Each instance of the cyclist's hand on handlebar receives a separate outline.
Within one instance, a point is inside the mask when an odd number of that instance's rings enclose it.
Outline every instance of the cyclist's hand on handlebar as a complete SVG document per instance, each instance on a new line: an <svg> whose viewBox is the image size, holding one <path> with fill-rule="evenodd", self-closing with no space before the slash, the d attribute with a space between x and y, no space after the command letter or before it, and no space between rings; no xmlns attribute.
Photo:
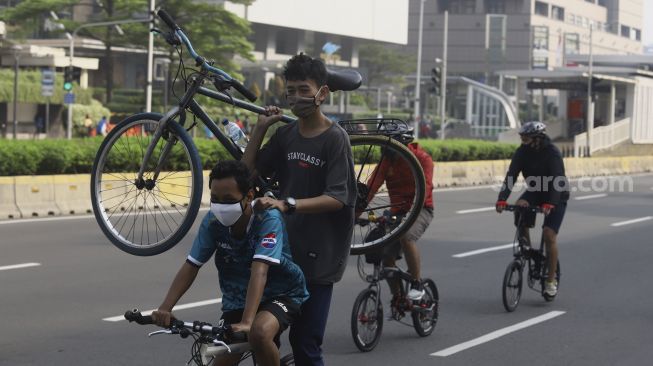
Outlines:
<svg viewBox="0 0 653 366"><path fill-rule="evenodd" d="M542 212L545 216L550 214L551 212L555 207L556 206L548 203L543 203L540 207L542 210Z"/></svg>
<svg viewBox="0 0 653 366"><path fill-rule="evenodd" d="M173 317L171 312L163 310L154 310L151 315L153 322L158 326L163 327L165 328L170 327L171 321L171 320L175 318Z"/></svg>
<svg viewBox="0 0 653 366"><path fill-rule="evenodd" d="M282 110L275 106L265 106L265 114L259 115L257 123L257 127L262 127L267 129L269 127L273 124L279 121L283 116Z"/></svg>
<svg viewBox="0 0 653 366"><path fill-rule="evenodd" d="M507 201L503 200L496 201L495 208L498 213L502 213L502 212L505 208L507 205Z"/></svg>
<svg viewBox="0 0 653 366"><path fill-rule="evenodd" d="M240 322L242 323L238 323L230 325L232 332L244 332L248 334L249 334L251 328L251 324Z"/></svg>

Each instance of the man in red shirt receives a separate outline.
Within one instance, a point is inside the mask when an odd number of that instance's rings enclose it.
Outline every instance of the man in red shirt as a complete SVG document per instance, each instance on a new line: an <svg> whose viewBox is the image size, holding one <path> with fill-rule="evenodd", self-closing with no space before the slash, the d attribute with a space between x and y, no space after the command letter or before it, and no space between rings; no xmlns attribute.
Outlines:
<svg viewBox="0 0 653 366"><path fill-rule="evenodd" d="M412 300L420 300L424 294L424 290L421 285L420 256L416 243L426 230L433 218L433 170L434 164L431 156L420 147L417 142L413 142L413 132L411 128L402 133L393 137L405 145L417 158L423 170L426 183L426 191L425 198L417 219L408 231L399 238L399 243L391 244L384 255L384 267L394 267L396 259L402 249L406 259L408 269L412 276L411 287L407 297ZM414 181L404 178L413 174L405 160L387 155L385 159L376 167L367 183L369 189L368 200L372 199L384 182L388 191L391 207L390 211L394 215L402 215L409 211L413 200L415 190ZM394 296L399 292L398 288L399 284L389 282L390 288Z"/></svg>

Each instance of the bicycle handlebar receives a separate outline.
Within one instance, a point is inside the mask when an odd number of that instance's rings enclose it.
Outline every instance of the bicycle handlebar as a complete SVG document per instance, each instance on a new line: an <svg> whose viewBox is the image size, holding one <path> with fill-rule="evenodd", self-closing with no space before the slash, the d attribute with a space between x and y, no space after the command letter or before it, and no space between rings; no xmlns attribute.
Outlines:
<svg viewBox="0 0 653 366"><path fill-rule="evenodd" d="M229 343L238 343L247 341L247 334L244 332L232 332L230 325L216 327L208 323L196 321L191 323L176 319L171 319L171 323L169 329L187 329L194 332L206 335L212 335L221 338L226 337L229 341ZM134 310L125 311L124 318L130 322L135 322L140 325L147 325L154 324L152 316L147 315L143 315L136 308Z"/></svg>
<svg viewBox="0 0 653 366"><path fill-rule="evenodd" d="M178 38L186 47L191 56L196 62L197 66L200 66L212 73L220 76L242 95L251 102L253 102L257 99L255 95L241 83L222 70L211 65L201 56L195 51L189 39L168 13L164 10L160 9L157 13L160 18L170 27Z"/></svg>
<svg viewBox="0 0 653 366"><path fill-rule="evenodd" d="M162 20L172 29L176 31L176 30L180 30L180 28L174 21L170 15L165 11L161 9L157 13Z"/></svg>
<svg viewBox="0 0 653 366"><path fill-rule="evenodd" d="M516 205L505 205L504 210L513 212L516 211L528 211L538 213L543 213L543 211L541 207L533 206L529 206L525 207Z"/></svg>

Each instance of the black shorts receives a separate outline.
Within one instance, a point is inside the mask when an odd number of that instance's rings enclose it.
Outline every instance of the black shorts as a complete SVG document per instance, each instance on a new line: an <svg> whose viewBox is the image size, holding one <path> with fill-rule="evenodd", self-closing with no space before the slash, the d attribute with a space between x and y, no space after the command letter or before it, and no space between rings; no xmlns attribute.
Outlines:
<svg viewBox="0 0 653 366"><path fill-rule="evenodd" d="M554 230L556 234L559 232L566 210L567 202L563 201L556 205L549 215L545 216L543 226ZM526 191L519 199L527 200L530 206L539 206L545 202L546 196L536 192L530 192ZM536 214L533 212L527 212L523 219L524 226L531 228L535 226ZM515 225L517 225L519 221L519 212L515 211Z"/></svg>
<svg viewBox="0 0 653 366"><path fill-rule="evenodd" d="M281 333L291 325L294 320L299 314L300 310L300 306L288 298L284 297L280 297L261 303L257 312L266 311L272 314L279 321L279 331L274 340L277 345L280 346L279 339ZM237 310L232 310L224 312L220 318L224 321L224 325L229 325L238 323L241 321L244 309Z"/></svg>

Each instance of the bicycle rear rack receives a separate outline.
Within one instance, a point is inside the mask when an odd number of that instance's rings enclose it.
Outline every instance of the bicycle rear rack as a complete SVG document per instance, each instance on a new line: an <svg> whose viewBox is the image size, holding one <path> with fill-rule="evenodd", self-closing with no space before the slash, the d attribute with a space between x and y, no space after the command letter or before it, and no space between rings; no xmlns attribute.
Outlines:
<svg viewBox="0 0 653 366"><path fill-rule="evenodd" d="M403 120L392 118L371 118L367 119L359 119L338 121L338 124L350 135L380 135L391 136L403 133L409 129L409 125Z"/></svg>

